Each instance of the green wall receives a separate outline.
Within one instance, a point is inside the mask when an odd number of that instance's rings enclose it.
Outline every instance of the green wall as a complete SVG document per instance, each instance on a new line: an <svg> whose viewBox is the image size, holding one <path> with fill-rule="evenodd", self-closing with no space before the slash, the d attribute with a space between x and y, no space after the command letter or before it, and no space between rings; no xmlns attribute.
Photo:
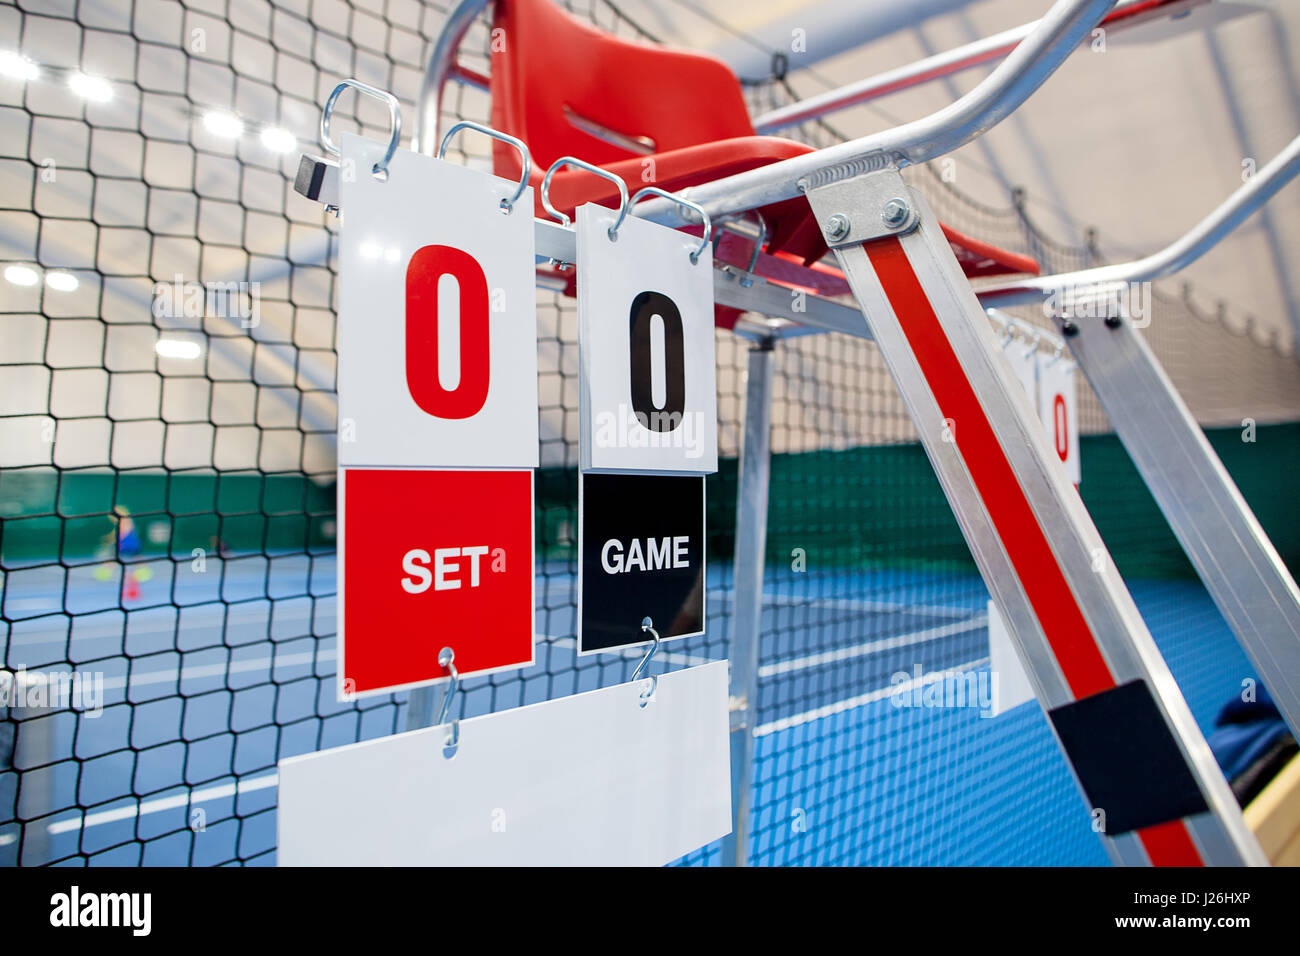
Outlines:
<svg viewBox="0 0 1300 956"><path fill-rule="evenodd" d="M934 569L975 566L926 457L918 444L775 456L773 463L768 545L768 561L789 563L792 548L805 547L810 564L890 566ZM1081 438L1081 496L1122 574L1137 577L1189 577L1194 571L1118 438L1112 434ZM1300 475L1300 423L1257 426L1254 442L1243 442L1241 429L1210 429L1206 435L1292 573L1300 578L1300 515L1295 476Z"/></svg>
<svg viewBox="0 0 1300 956"><path fill-rule="evenodd" d="M1193 576L1194 572L1121 443L1112 435L1082 438L1081 449L1082 479L1081 494L1122 574L1147 577ZM1208 429L1207 437L1294 577L1300 579L1300 499L1295 478L1300 474L1300 423L1257 426L1253 442L1244 442L1242 428Z"/></svg>
<svg viewBox="0 0 1300 956"><path fill-rule="evenodd" d="M188 556L194 547L211 549L217 536L232 552L331 550L334 536L334 487L294 474L124 472L17 469L0 472L0 560L7 569L59 557L69 560L92 559L113 527L107 516L117 503L128 507L139 524L146 554ZM910 444L773 456L769 510L768 559L787 565L795 548L804 548L809 566L854 566L959 569L973 568L969 553L920 445ZM1123 574L1144 577L1188 577L1193 571L1116 436L1101 435L1081 439L1082 496ZM1254 443L1243 442L1240 429L1212 429L1207 435L1294 575L1300 572L1300 517L1294 479L1300 472L1300 423L1258 426ZM537 482L538 538L542 557L571 556L576 529L576 472L572 469L542 469ZM707 482L710 560L729 560L734 546L736 461L725 460Z"/></svg>
<svg viewBox="0 0 1300 956"><path fill-rule="evenodd" d="M76 471L57 472L49 469L17 469L0 472L0 560L6 568L49 560L60 555L69 560L91 558L101 549L103 537L114 530L108 515L116 504L128 508L139 527L145 554L189 556L193 548L213 549L217 538L232 551L269 551L320 550L333 548L334 486L317 484L301 475L266 475L255 473L191 473Z"/></svg>

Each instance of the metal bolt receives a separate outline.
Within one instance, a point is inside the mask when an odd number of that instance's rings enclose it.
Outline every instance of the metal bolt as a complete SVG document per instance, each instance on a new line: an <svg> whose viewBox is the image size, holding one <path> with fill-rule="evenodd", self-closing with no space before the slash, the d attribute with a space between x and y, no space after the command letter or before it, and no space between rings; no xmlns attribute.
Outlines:
<svg viewBox="0 0 1300 956"><path fill-rule="evenodd" d="M906 222L910 214L910 209L906 201L900 198L894 198L887 202L882 212L882 220L884 224L892 228L900 227Z"/></svg>
<svg viewBox="0 0 1300 956"><path fill-rule="evenodd" d="M841 239L848 235L850 228L850 223L846 215L838 214L834 214L829 219L827 223L826 232L829 239L836 240Z"/></svg>
<svg viewBox="0 0 1300 956"><path fill-rule="evenodd" d="M1068 337L1072 337L1078 334L1079 330L1078 326L1071 319L1064 319L1061 324L1061 330L1064 336Z"/></svg>
<svg viewBox="0 0 1300 956"><path fill-rule="evenodd" d="M1118 315L1112 314L1108 314L1104 320L1104 324L1111 329L1118 329L1122 324L1122 318Z"/></svg>

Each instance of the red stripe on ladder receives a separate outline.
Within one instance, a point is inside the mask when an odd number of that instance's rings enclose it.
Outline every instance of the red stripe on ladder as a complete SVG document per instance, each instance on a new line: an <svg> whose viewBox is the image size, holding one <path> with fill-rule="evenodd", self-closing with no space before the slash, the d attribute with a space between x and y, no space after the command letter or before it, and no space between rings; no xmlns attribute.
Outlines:
<svg viewBox="0 0 1300 956"><path fill-rule="evenodd" d="M1175 820L1147 827L1136 832L1153 864L1161 866L1184 866L1197 867L1205 865L1182 820Z"/></svg>
<svg viewBox="0 0 1300 956"><path fill-rule="evenodd" d="M1115 682L1075 598L974 391L899 241L893 237L866 244L868 254L960 453L1076 699L1115 687Z"/></svg>
<svg viewBox="0 0 1300 956"><path fill-rule="evenodd" d="M970 383L897 237L890 237L863 244L956 445L1073 694L1078 699L1115 687L1116 683L1061 568ZM1152 862L1158 865L1188 865L1201 860L1181 820L1138 832Z"/></svg>

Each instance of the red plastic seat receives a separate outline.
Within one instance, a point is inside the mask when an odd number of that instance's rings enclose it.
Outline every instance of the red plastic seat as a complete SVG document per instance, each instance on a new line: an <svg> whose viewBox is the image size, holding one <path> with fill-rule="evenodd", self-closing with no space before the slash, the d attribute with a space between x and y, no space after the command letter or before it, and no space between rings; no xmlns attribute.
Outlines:
<svg viewBox="0 0 1300 956"><path fill-rule="evenodd" d="M492 125L526 141L535 163L532 175L538 216L545 216L540 203L540 183L546 169L560 156L575 155L622 178L631 192L651 183L670 192L813 151L810 146L783 138L755 135L737 79L724 62L711 56L621 39L576 20L549 0L495 0L490 81ZM830 292L831 288L847 289L838 270L825 266L807 269L829 251L806 201L801 197L762 208L770 239L757 271L780 281ZM584 202L617 203L613 185L580 169L563 169L553 177L549 193L553 206L569 214ZM968 274L1038 271L1035 261L971 239L944 227ZM509 145L494 143L494 169L501 177L516 178L520 173L519 157ZM753 243L742 239L743 250L733 241L719 247L718 258L746 266ZM720 324L734 324L735 311L719 309Z"/></svg>

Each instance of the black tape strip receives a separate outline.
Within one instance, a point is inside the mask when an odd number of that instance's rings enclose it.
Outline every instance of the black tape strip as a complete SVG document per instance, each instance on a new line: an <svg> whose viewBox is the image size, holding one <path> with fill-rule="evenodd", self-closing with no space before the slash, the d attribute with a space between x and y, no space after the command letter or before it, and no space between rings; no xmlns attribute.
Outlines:
<svg viewBox="0 0 1300 956"><path fill-rule="evenodd" d="M1112 836L1206 811L1208 807L1194 777L1145 680L1135 680L1049 711L1049 716L1093 808L1103 810L1105 832Z"/></svg>

